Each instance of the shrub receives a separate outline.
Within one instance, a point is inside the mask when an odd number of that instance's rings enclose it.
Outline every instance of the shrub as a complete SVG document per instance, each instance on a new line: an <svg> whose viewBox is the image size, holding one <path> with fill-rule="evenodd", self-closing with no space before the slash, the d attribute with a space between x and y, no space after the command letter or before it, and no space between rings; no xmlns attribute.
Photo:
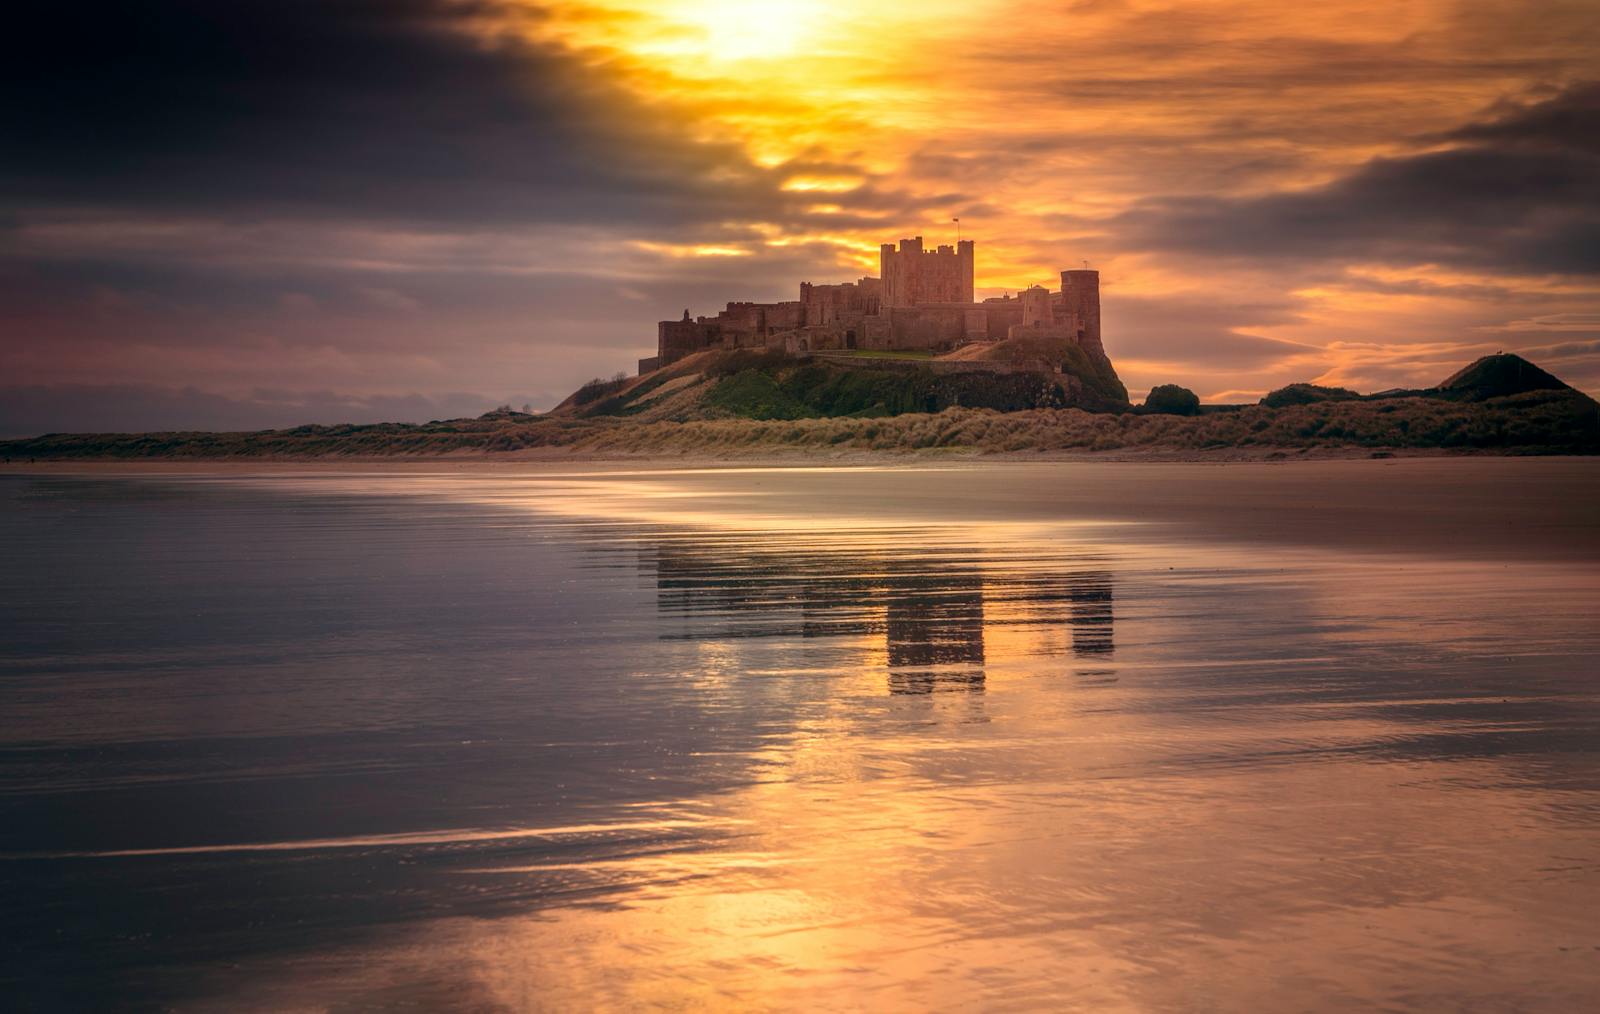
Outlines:
<svg viewBox="0 0 1600 1014"><path fill-rule="evenodd" d="M624 376L619 379L607 381L596 377L580 387L573 397L574 404L581 406L597 401L615 392L626 382L627 378Z"/></svg>
<svg viewBox="0 0 1600 1014"><path fill-rule="evenodd" d="M1145 411L1156 413L1185 416L1198 415L1200 408L1200 403L1197 395L1189 389L1173 384L1167 384L1154 387L1144 401Z"/></svg>
<svg viewBox="0 0 1600 1014"><path fill-rule="evenodd" d="M1360 397L1357 393L1347 389L1321 386L1307 383L1295 383L1270 392L1261 400L1261 404L1269 407L1276 408L1330 401L1356 400Z"/></svg>

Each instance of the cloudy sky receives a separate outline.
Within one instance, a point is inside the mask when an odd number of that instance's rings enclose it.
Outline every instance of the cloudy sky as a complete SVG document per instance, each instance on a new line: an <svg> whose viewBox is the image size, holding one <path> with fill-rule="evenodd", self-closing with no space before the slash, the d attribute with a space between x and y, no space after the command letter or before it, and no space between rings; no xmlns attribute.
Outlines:
<svg viewBox="0 0 1600 1014"><path fill-rule="evenodd" d="M738 299L795 299L799 280L840 281L875 272L877 243L916 234L949 243L954 216L977 242L979 290L1014 290L1086 261L1103 272L1106 346L1131 391L1177 381L1214 400L1248 400L1291 380L1373 389L1433 383L1481 353L1516 349L1587 391L1600 392L1600 6L1592 0L635 0L545 3L473 0L66 0L12 11L0 55L0 431L240 427L472 415L502 402L546 408L587 378L621 370L653 351L656 320Z"/></svg>

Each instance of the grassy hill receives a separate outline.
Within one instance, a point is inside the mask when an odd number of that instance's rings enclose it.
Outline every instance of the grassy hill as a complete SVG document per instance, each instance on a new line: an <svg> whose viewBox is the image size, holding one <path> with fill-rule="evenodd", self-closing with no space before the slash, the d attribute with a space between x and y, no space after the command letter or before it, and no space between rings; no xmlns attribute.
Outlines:
<svg viewBox="0 0 1600 1014"><path fill-rule="evenodd" d="M1445 395L1482 400L1534 391L1553 391L1572 390L1568 385L1529 361L1514 354L1501 353L1481 358L1440 383L1438 390Z"/></svg>
<svg viewBox="0 0 1600 1014"><path fill-rule="evenodd" d="M876 417L935 412L954 407L985 408L1006 412L1040 408L1076 407L1097 411L1119 411L1128 408L1127 393L1108 362L1091 359L1073 344L1047 350L1021 347L1010 341L985 347L993 358L981 360L910 353L855 352L826 353L804 361L766 351L706 351L640 377L589 382L558 406L552 415L583 418L613 417L684 421L733 417L760 420L849 417Z"/></svg>

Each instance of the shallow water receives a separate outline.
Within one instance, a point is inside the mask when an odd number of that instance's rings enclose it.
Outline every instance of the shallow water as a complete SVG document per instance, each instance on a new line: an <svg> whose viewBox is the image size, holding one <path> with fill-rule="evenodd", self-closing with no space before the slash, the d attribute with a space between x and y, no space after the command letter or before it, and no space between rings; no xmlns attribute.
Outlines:
<svg viewBox="0 0 1600 1014"><path fill-rule="evenodd" d="M0 986L23 1009L162 1006L182 1009L1033 1008L1110 1010L1596 1009L1600 1000L1600 468L1592 461L1457 460L1213 466L1001 463L930 468L605 472L543 468L1 477L0 650Z"/></svg>

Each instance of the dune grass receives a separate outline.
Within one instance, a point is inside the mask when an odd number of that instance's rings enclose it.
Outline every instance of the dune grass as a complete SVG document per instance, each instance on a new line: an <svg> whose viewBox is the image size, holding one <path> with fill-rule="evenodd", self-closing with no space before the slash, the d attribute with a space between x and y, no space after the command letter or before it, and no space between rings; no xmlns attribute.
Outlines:
<svg viewBox="0 0 1600 1014"><path fill-rule="evenodd" d="M1249 406L1237 411L1186 417L1135 413L1095 414L1076 409L1039 409L1009 412L957 407L934 413L823 418L720 419L644 422L615 417L580 419L505 415L414 425L317 426L249 433L60 434L0 443L0 454L10 460L61 459L348 457L501 453L547 448L598 454L749 456L792 450L905 453L943 449L975 453L1149 451L1197 454L1335 449L1396 450L1436 449L1504 453L1600 454L1600 419L1595 402L1574 391L1539 391L1473 403L1417 397L1367 401L1331 401L1283 407ZM775 388L751 395L772 398L785 393Z"/></svg>

